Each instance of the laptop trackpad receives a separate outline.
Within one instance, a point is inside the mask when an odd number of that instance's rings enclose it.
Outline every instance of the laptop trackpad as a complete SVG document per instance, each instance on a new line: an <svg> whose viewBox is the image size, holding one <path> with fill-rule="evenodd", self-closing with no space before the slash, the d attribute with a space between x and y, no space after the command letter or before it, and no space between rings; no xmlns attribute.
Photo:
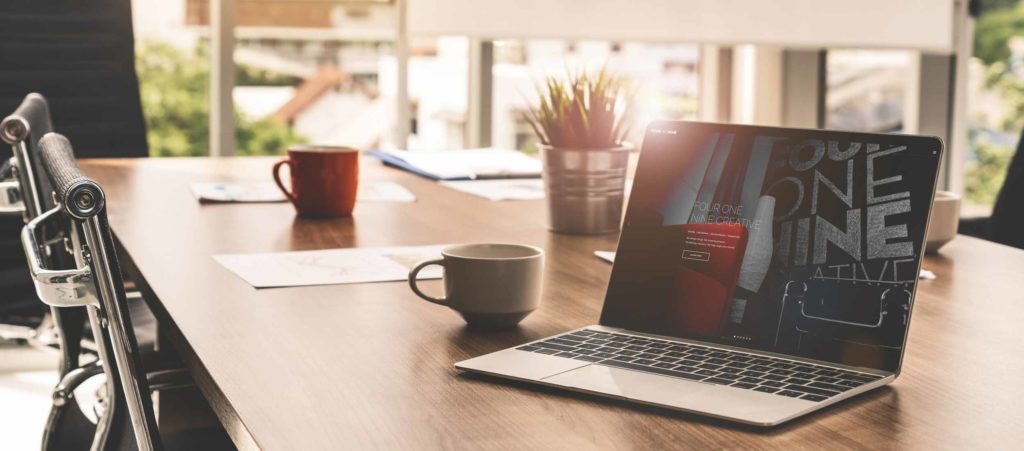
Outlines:
<svg viewBox="0 0 1024 451"><path fill-rule="evenodd" d="M670 407L758 424L772 424L813 406L812 402L753 391L686 380L636 371L593 364L588 366L545 378L544 382L610 395L615 397Z"/></svg>
<svg viewBox="0 0 1024 451"><path fill-rule="evenodd" d="M641 372L593 364L585 367L544 378L543 381L551 383L595 391L623 398L666 404L674 404L704 392L717 389L714 385L655 375Z"/></svg>

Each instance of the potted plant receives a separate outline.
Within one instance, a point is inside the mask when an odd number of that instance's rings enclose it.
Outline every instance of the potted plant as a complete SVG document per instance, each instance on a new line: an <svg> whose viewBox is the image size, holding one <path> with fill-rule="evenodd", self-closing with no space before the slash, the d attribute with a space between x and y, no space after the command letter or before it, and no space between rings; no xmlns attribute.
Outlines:
<svg viewBox="0 0 1024 451"><path fill-rule="evenodd" d="M629 129L628 116L631 105L631 96L622 80L603 69L593 76L585 73L571 74L564 80L549 76L544 85L538 87L539 105L529 111L526 118L539 138L543 164L543 175L549 210L549 228L556 232L580 234L597 234L619 231L621 221L628 157L634 146L624 140Z"/></svg>

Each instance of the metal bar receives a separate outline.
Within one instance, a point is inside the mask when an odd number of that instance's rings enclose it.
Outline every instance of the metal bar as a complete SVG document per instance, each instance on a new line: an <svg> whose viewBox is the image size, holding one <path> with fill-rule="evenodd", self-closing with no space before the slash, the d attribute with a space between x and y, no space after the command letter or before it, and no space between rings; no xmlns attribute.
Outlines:
<svg viewBox="0 0 1024 451"><path fill-rule="evenodd" d="M121 303L117 302L118 292L111 266L112 250L108 249L101 220L102 212L85 220L83 226L86 244L91 252L91 263L94 270L101 308L108 318L107 329L110 335L110 343L118 369L118 374L125 397L137 444L141 451L151 451L157 448L159 437L153 435L157 428L150 404L144 400L151 395L135 377L142 373L136 364L136 356L132 354L132 331L127 328L130 313L121 309Z"/></svg>
<svg viewBox="0 0 1024 451"><path fill-rule="evenodd" d="M189 387L194 387L195 383L192 379L188 370L184 368L176 368L151 372L147 374L147 379L149 384L149 388L151 392Z"/></svg>
<svg viewBox="0 0 1024 451"><path fill-rule="evenodd" d="M34 218L42 213L42 207L37 195L39 191L36 181L34 170L26 142L22 139L11 146L17 163L14 167L15 172L21 187L21 191L22 201L25 207L26 218Z"/></svg>
<svg viewBox="0 0 1024 451"><path fill-rule="evenodd" d="M90 451L106 451L109 447L107 443L111 440L110 433L113 427L113 419L117 415L118 403L114 401L117 395L117 389L116 382L117 378L115 369L109 363L113 361L109 353L109 343L106 336L106 331L100 318L100 312L96 306L88 306L87 311L90 326L93 331L93 336L96 344L99 361L106 362L103 366L105 377L104 387L107 394L107 401L104 411L98 416L96 429L94 433Z"/></svg>
<svg viewBox="0 0 1024 451"><path fill-rule="evenodd" d="M210 134L209 138L210 156L229 156L234 154L236 149L233 92L235 84L235 73L234 52L235 46L236 0L211 0L210 5L210 35L211 43L210 99Z"/></svg>
<svg viewBox="0 0 1024 451"><path fill-rule="evenodd" d="M93 305L86 308L88 320L93 333L93 340L96 350L98 361L103 362L103 370L105 374L104 388L107 396L107 402L103 411L99 413L90 451L105 451L111 447L107 444L111 439L111 432L114 426L113 421L118 414L118 403L114 401L117 395L116 377L116 370L112 364L113 358L110 354L110 345L98 305ZM81 267L87 267L88 263L81 251L83 244L77 223L72 225L68 235L70 247L69 252L73 254L76 266Z"/></svg>
<svg viewBox="0 0 1024 451"><path fill-rule="evenodd" d="M70 371L64 375L56 386L52 395L54 405L62 406L68 402L71 398L75 389L84 381L94 376L104 372L102 361L98 359L94 361Z"/></svg>

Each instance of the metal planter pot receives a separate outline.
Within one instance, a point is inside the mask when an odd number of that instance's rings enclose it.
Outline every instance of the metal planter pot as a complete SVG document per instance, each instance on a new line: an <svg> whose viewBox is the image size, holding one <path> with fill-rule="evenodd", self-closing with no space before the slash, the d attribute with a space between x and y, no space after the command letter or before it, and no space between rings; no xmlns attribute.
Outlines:
<svg viewBox="0 0 1024 451"><path fill-rule="evenodd" d="M632 144L624 143L621 147L592 150L562 149L543 145L539 147L542 154L544 183L549 210L549 228L554 232L574 234L601 234L619 231L621 224L626 172L630 153L635 149Z"/></svg>

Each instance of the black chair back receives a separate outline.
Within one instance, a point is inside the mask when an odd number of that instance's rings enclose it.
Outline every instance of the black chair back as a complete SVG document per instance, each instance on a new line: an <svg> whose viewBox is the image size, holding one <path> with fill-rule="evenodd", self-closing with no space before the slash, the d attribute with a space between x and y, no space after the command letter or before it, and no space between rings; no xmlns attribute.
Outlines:
<svg viewBox="0 0 1024 451"><path fill-rule="evenodd" d="M990 240L1018 248L1024 249L1024 133L1023 131L1015 153L1012 158L1003 184L997 197L989 223L989 230Z"/></svg>
<svg viewBox="0 0 1024 451"><path fill-rule="evenodd" d="M2 0L0 7L0 111L12 111L29 92L43 92L49 101L57 131L74 140L79 158L106 157L139 157L148 155L145 125L141 107L135 63L131 7L131 0Z"/></svg>

